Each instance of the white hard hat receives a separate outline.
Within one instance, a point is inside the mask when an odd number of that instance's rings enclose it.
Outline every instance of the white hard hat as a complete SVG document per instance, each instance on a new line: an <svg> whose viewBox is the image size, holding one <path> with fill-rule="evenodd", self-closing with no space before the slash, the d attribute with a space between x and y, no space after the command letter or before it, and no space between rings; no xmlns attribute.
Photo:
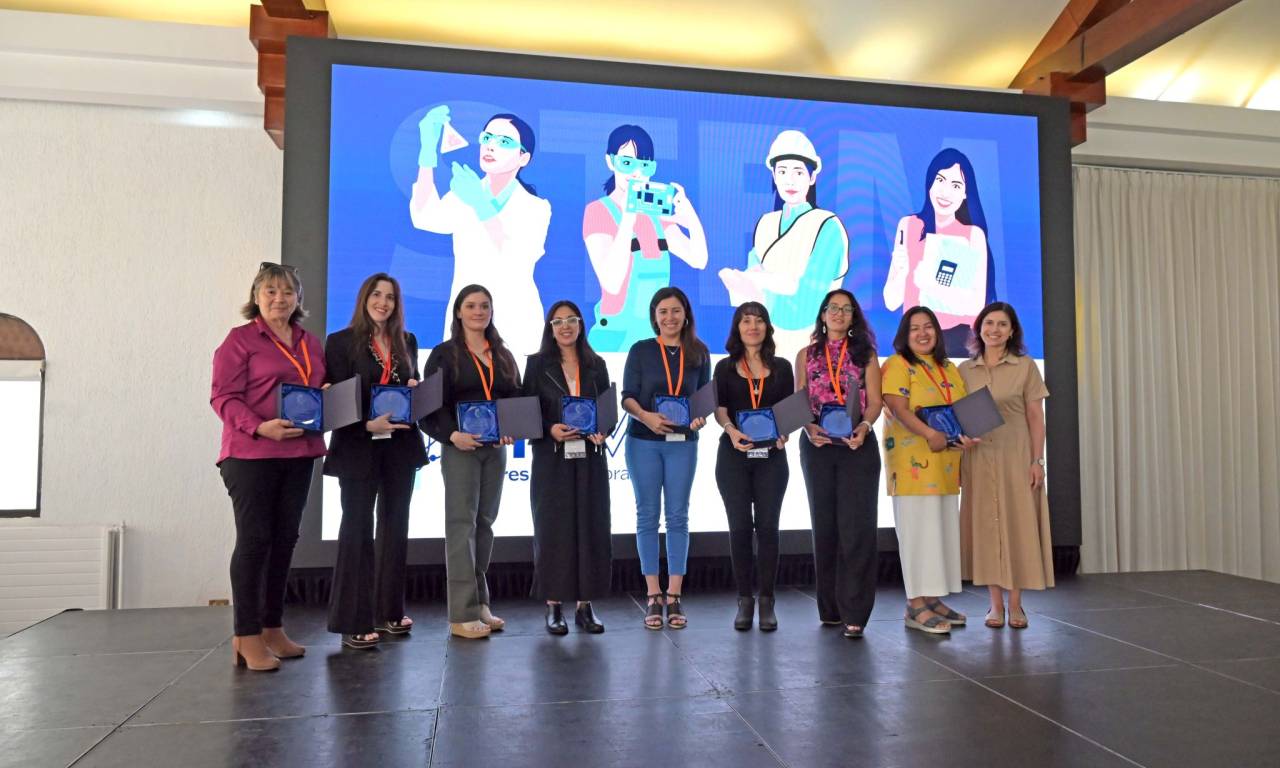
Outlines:
<svg viewBox="0 0 1280 768"><path fill-rule="evenodd" d="M786 156L797 156L812 161L815 166L813 173L816 173L821 170L822 162L813 144L802 132L795 130L784 130L778 134L770 146L766 158L766 166L772 170L773 164L778 158Z"/></svg>

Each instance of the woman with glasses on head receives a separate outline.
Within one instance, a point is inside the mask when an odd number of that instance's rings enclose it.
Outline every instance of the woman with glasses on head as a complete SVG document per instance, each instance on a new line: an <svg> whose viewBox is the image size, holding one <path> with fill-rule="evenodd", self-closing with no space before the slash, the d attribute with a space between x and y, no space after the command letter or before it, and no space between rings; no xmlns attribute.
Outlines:
<svg viewBox="0 0 1280 768"><path fill-rule="evenodd" d="M729 356L717 364L713 378L717 393L716 421L725 429L718 448L715 476L728 519L734 577L739 595L734 627L738 630L750 630L756 602L753 576L758 581L760 630L776 631L775 588L779 550L779 516L789 477L784 434L762 445L743 430L752 430L746 420L763 418L749 412L768 409L794 392L794 380L790 362L776 355L768 309L756 301L740 305L734 313L725 347Z"/></svg>
<svg viewBox="0 0 1280 768"><path fill-rule="evenodd" d="M1003 424L984 436L981 444L967 455L961 467L962 489L960 520L962 574L976 585L988 585L991 608L984 623L995 630L1005 625L1004 592L1008 592L1008 625L1017 630L1029 626L1021 599L1023 589L1040 590L1054 586L1050 520L1045 487L1045 431L1044 400L1049 394L1035 361L1026 354L1021 323L1012 305L997 301L984 308L973 322L972 358L961 363L959 370L968 391L988 387L1002 416Z"/></svg>
<svg viewBox="0 0 1280 768"><path fill-rule="evenodd" d="M409 206L413 226L421 230L453 236L454 271L449 295L456 296L463 286L484 283L495 297L495 306L502 307L510 348L518 354L530 354L538 350L543 312L533 269L543 254L552 208L520 174L533 158L536 142L532 128L517 115L502 113L489 118L478 139L478 167L483 176L465 164L452 163L448 191L441 197L435 179L443 134L451 119L448 105L439 105L426 112L419 125L421 144L418 175ZM451 314L446 317L444 337L448 337L455 317Z"/></svg>
<svg viewBox="0 0 1280 768"><path fill-rule="evenodd" d="M316 458L326 454L319 423L309 432L277 415L277 392L281 383L320 388L327 374L321 342L298 324L306 315L301 282L295 268L263 262L252 283L249 298L240 311L249 322L232 329L214 354L210 404L223 423L221 448L217 462L233 506L237 539L230 566L235 628L232 644L234 663L256 671L276 670L282 659L301 657L306 650L288 637L282 626L285 589L302 513L306 503Z"/></svg>
<svg viewBox="0 0 1280 768"><path fill-rule="evenodd" d="M452 304L453 321L449 337L431 351L426 364L424 377L442 371L443 407L424 418L424 430L441 445L441 470L444 483L446 560L450 633L461 638L478 639L503 629L506 622L491 613L486 574L493 548L493 524L497 518L506 465L506 446L514 441L506 435L488 443L480 441L484 435L469 430L484 426L459 423L457 404L518 396L521 382L514 358L493 324L494 308L491 292L479 284L462 287ZM483 422L488 410L477 406L478 421Z"/></svg>
<svg viewBox="0 0 1280 768"><path fill-rule="evenodd" d="M670 284L672 254L697 270L705 267L709 258L704 228L682 185L671 181L667 187L672 196L665 207L658 201L651 205L640 205L628 200L629 189L646 187L653 181L658 168L652 137L639 125L622 125L610 132L603 161L611 173L603 185L605 195L585 206L583 217L583 237L593 270L601 286L601 298L594 308L595 324L588 335L592 346L602 352L621 352L649 336L651 331L645 304L654 292Z"/></svg>
<svg viewBox="0 0 1280 768"><path fill-rule="evenodd" d="M930 426L916 412L922 408L949 405L966 395L966 386L956 367L948 360L943 333L932 310L919 306L910 308L901 319L894 341L895 355L885 362L882 372L882 392L891 417L884 442L888 466L888 495L892 497L903 579L907 600L905 623L909 628L940 635L966 622L965 616L942 603L942 596L961 591L960 536L958 503L961 453L979 442L962 435L952 443L946 434Z"/></svg>
<svg viewBox="0 0 1280 768"><path fill-rule="evenodd" d="M342 518L329 607L328 630L342 636L342 645L356 649L374 648L380 639L379 632L398 636L410 632L413 622L404 612L404 591L410 504L417 470L428 462L421 432L416 424L392 422L390 412L333 431L323 473L338 478L341 491ZM416 337L405 331L399 283L387 273L377 273L367 278L359 289L350 326L330 335L326 341L327 382L336 383L360 375L362 414L370 414L373 385L416 387L418 376Z"/></svg>
<svg viewBox="0 0 1280 768"><path fill-rule="evenodd" d="M711 369L708 348L697 336L691 305L684 291L672 286L658 290L650 300L649 315L655 338L638 342L632 346L626 359L621 397L623 409L631 416L625 446L625 458L637 505L637 548L647 588L646 628L656 630L662 629L664 606L668 627L681 630L688 623L680 602L689 546L688 505L697 459L697 432L705 423L705 418L692 418L684 428L663 414L680 410L677 398L689 398L710 380ZM665 502L669 586L664 594L660 586L659 520Z"/></svg>
<svg viewBox="0 0 1280 768"><path fill-rule="evenodd" d="M590 421L591 409L582 401L565 398L586 398L592 403L611 386L605 362L591 348L583 332L581 312L575 303L563 299L551 307L543 330L542 350L528 358L524 378L524 394L539 397L543 419L543 438L531 442L533 451L530 492L533 519L535 573L532 595L546 602L546 630L555 636L569 633L562 606L563 601L576 601L574 622L588 633L604 632L604 625L595 617L590 600L609 594L611 578L610 506L608 468L604 449L605 437L596 423L593 429L582 422Z"/></svg>
<svg viewBox="0 0 1280 768"><path fill-rule="evenodd" d="M805 427L807 439L801 443L800 455L811 513L818 614L823 625L841 625L846 638L862 638L874 604L878 561L877 534L877 489L881 465L872 427L881 410L880 375L874 337L857 301L850 292L839 289L828 292L820 305L809 346L799 352L796 362L796 390L806 391L815 421Z"/></svg>

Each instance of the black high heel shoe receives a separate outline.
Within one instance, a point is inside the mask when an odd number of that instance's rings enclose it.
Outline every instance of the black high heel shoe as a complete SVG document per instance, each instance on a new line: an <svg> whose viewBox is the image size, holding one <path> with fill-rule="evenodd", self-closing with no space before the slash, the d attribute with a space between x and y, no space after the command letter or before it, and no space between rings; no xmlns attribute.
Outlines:
<svg viewBox="0 0 1280 768"><path fill-rule="evenodd" d="M596 634L603 633L605 628L603 624L598 621L595 616L590 602L586 602L579 605L575 612L575 623L588 633Z"/></svg>
<svg viewBox="0 0 1280 768"><path fill-rule="evenodd" d="M775 598L772 596L761 596L759 599L759 627L761 631L775 631L778 627L778 623L775 612Z"/></svg>
<svg viewBox="0 0 1280 768"><path fill-rule="evenodd" d="M549 603L546 607L546 628L547 632L553 635L566 635L569 630L563 615L561 603Z"/></svg>
<svg viewBox="0 0 1280 768"><path fill-rule="evenodd" d="M739 596L737 599L737 612L734 622L734 626L735 630L744 631L750 629L753 623L755 607L755 598L751 596Z"/></svg>

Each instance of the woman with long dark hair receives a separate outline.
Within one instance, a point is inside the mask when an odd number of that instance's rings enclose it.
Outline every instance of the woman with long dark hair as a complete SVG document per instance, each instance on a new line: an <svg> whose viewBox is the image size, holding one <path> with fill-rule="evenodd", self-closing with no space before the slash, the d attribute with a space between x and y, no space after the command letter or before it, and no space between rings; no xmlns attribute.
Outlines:
<svg viewBox="0 0 1280 768"><path fill-rule="evenodd" d="M973 165L965 154L954 148L944 148L931 160L925 174L923 203L918 213L901 218L894 237L892 260L883 293L886 308L890 310L925 305L934 309L948 356L964 358L971 324L982 307L996 299L996 274L994 257L987 236L987 225Z"/></svg>
<svg viewBox="0 0 1280 768"><path fill-rule="evenodd" d="M425 376L443 371L443 407L424 419L426 432L441 445L441 469L444 482L446 559L450 632L464 638L482 638L505 627L505 622L492 614L486 576L493 545L492 526L497 517L506 465L506 446L514 441L504 435L498 444L481 443L481 435L462 431L457 416L457 403L469 401L489 401L518 395L521 386L516 363L493 324L494 308L491 293L481 285L467 285L459 291L453 303L450 338L433 348L427 362Z"/></svg>
<svg viewBox="0 0 1280 768"><path fill-rule="evenodd" d="M359 649L374 647L381 632L398 636L411 631L413 621L404 614L404 590L410 504L417 470L428 462L418 425L390 422L390 412L333 431L323 473L338 478L341 491L342 519L329 608L328 629L341 635L343 646ZM368 276L358 291L350 326L327 337L325 348L326 380L332 384L360 375L362 413L370 413L372 385L417 386L417 338L405 330L399 281L384 272Z"/></svg>
<svg viewBox="0 0 1280 768"><path fill-rule="evenodd" d="M705 423L705 418L692 419L687 428L680 427L660 412L659 397L690 397L710 380L711 367L707 347L697 336L691 304L683 291L673 286L655 291L649 306L650 324L657 337L635 343L628 353L624 371L622 406L631 416L625 446L626 462L637 504L637 547L647 588L646 628L657 630L662 628L664 606L668 627L681 630L687 622L681 602L683 580L686 570L689 540L688 505L697 459L697 432ZM665 594L660 585L659 520L665 501L668 586Z"/></svg>
<svg viewBox="0 0 1280 768"><path fill-rule="evenodd" d="M285 383L319 388L325 379L326 370L320 341L298 323L308 315L303 305L303 286L295 268L263 262L256 275L241 313L248 322L232 329L214 354L210 404L223 423L221 447L217 464L233 506L236 536L230 567L234 614L233 661L256 671L276 670L282 659L302 657L306 649L289 638L283 628L285 587L317 456L324 456L325 446L320 432L307 432L277 414L277 389Z"/></svg>
<svg viewBox="0 0 1280 768"><path fill-rule="evenodd" d="M717 364L713 378L716 384L718 406L714 416L724 430L718 449L715 476L728 518L734 579L739 593L735 629L748 630L753 621L758 586L760 630L771 631L777 628L774 593L779 553L779 520L789 474L784 435L769 445L760 446L743 432L740 415L748 411L770 408L794 392L794 380L790 362L775 355L775 344L768 310L759 302L748 302L735 309L725 347L729 356Z"/></svg>
<svg viewBox="0 0 1280 768"><path fill-rule="evenodd" d="M1027 355L1021 324L1013 307L1001 301L985 306L973 324L972 358L958 366L968 391L988 387L1003 418L1003 424L987 434L962 462L960 524L962 576L977 585L988 585L991 608L984 623L995 630L1005 625L1004 593L1008 592L1008 625L1015 629L1027 628L1028 622L1021 598L1023 589L1041 590L1054 585L1050 520L1045 487L1045 435L1044 400L1049 394L1035 361Z"/></svg>
<svg viewBox="0 0 1280 768"><path fill-rule="evenodd" d="M604 625L596 618L590 600L609 594L611 577L610 509L608 467L604 447L605 435L598 430L586 434L566 424L565 408L577 405L563 398L596 398L611 386L606 365L588 344L579 307L564 299L553 304L547 315L540 351L527 359L524 380L524 394L539 397L543 420L543 438L531 442L533 452L530 491L534 531L535 574L532 595L546 602L546 630L553 635L568 634L562 606L564 601L576 601L574 622L588 633L604 632Z"/></svg>
<svg viewBox="0 0 1280 768"><path fill-rule="evenodd" d="M931 427L915 413L921 408L948 405L965 396L967 387L955 366L949 360L936 316L928 307L912 307L902 318L893 342L896 354L885 363L882 372L882 392L891 417L884 442L888 468L888 494L892 498L907 605L904 621L909 628L941 635L966 622L966 617L942 603L942 596L961 591L960 536L958 504L961 452L978 443L962 435L957 445L949 444L947 435Z"/></svg>
<svg viewBox="0 0 1280 768"><path fill-rule="evenodd" d="M808 347L800 351L796 360L796 389L807 392L815 422L806 426L806 440L801 443L800 455L810 506L819 620L825 625L842 625L845 637L862 638L874 604L878 558L877 537L877 496L881 463L872 427L881 410L880 374L874 336L854 295L843 289L828 291L820 304ZM823 412L848 413L850 399L855 403L849 436L832 436L821 424Z"/></svg>

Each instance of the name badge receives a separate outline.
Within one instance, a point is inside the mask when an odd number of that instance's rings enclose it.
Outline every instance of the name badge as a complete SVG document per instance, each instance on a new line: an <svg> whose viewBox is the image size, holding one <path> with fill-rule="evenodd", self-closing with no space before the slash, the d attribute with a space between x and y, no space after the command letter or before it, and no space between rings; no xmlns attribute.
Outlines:
<svg viewBox="0 0 1280 768"><path fill-rule="evenodd" d="M748 459L767 459L769 456L769 448L753 448L748 451L747 454Z"/></svg>
<svg viewBox="0 0 1280 768"><path fill-rule="evenodd" d="M370 437L374 440L381 440L390 439L393 435L390 433L386 433L382 434L374 434Z"/></svg>
<svg viewBox="0 0 1280 768"><path fill-rule="evenodd" d="M586 444L585 440L579 439L564 441L564 455L566 459L580 459L586 457Z"/></svg>
<svg viewBox="0 0 1280 768"><path fill-rule="evenodd" d="M673 432L665 434L665 440L669 442L681 442L686 440L686 437L683 433Z"/></svg>

